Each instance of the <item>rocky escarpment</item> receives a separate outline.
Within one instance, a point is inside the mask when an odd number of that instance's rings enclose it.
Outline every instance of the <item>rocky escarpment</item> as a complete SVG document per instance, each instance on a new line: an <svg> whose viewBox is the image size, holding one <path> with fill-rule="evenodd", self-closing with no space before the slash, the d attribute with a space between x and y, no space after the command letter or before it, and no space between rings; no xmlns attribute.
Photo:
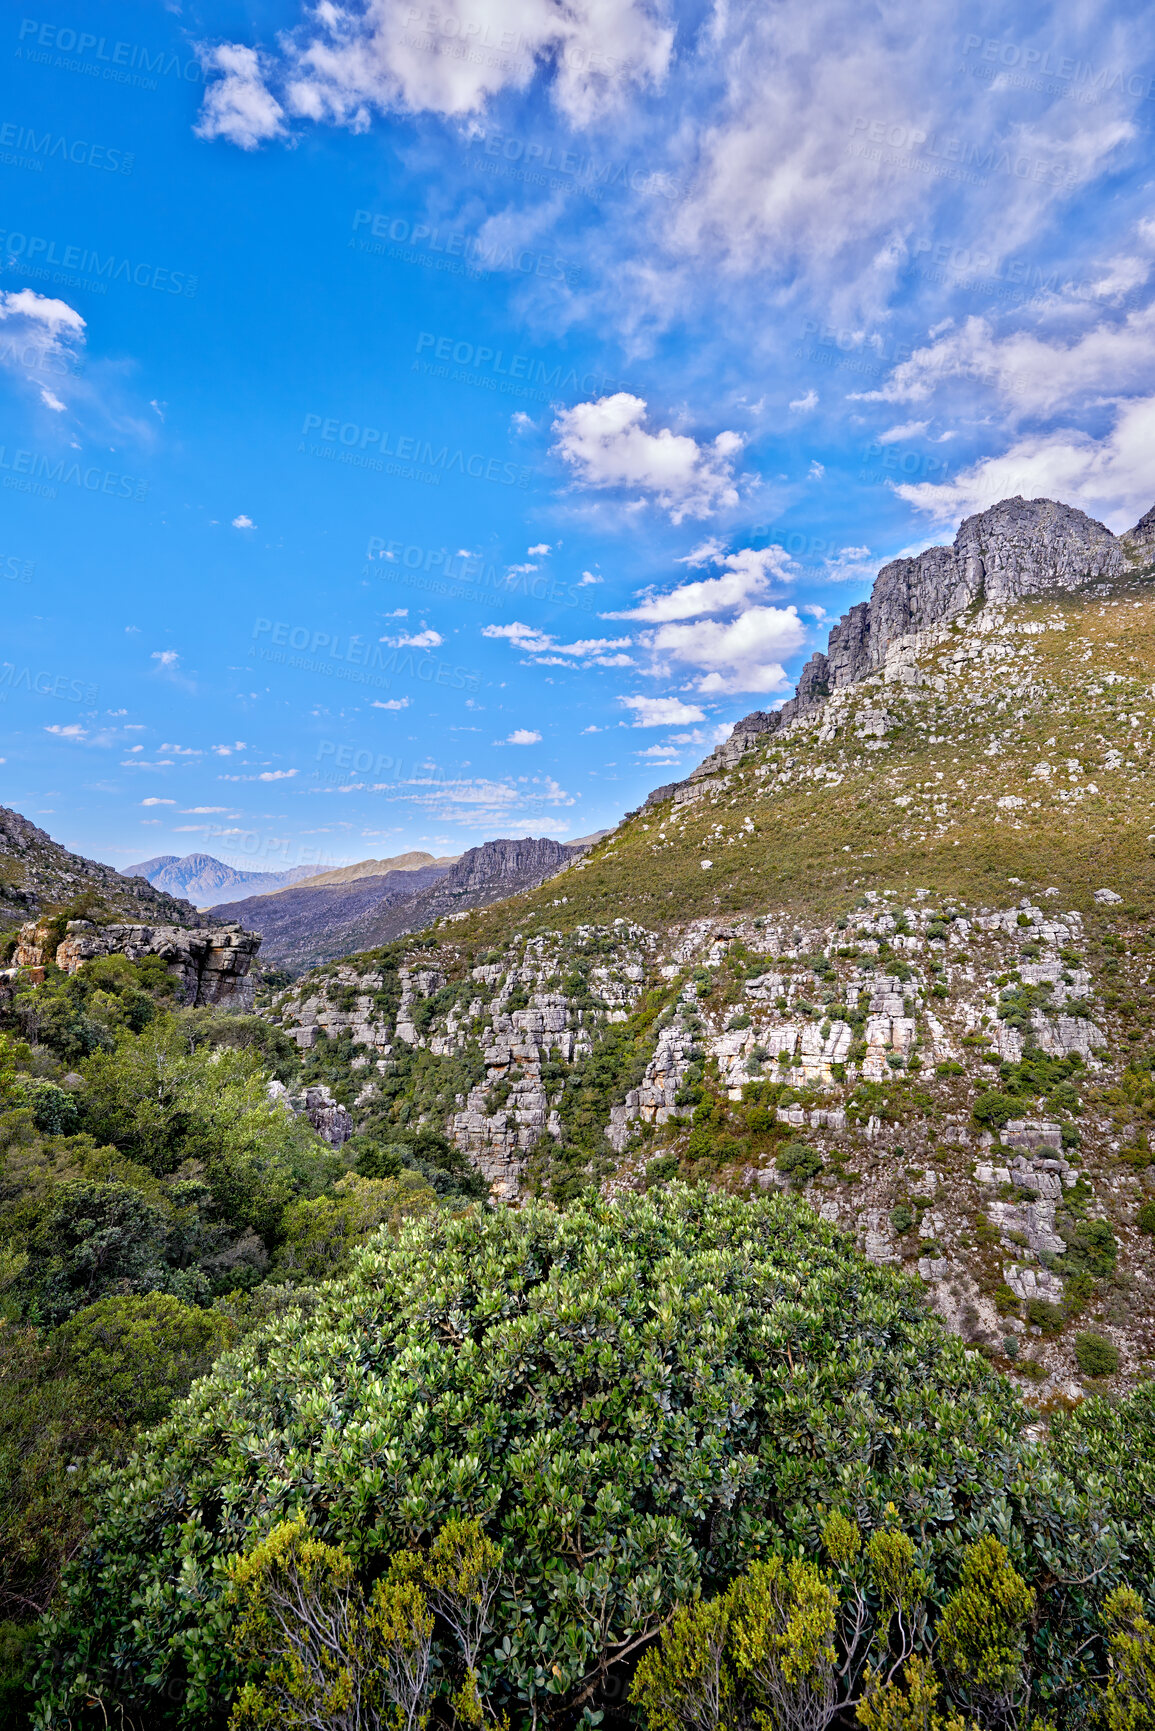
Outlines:
<svg viewBox="0 0 1155 1731"><path fill-rule="evenodd" d="M879 571L869 600L855 606L831 629L827 650L813 655L803 668L794 698L775 711L757 711L737 722L731 735L688 778L693 782L731 766L760 735L772 733L821 708L831 693L866 679L883 667L892 644L956 617L978 604L998 607L1056 590L1073 591L1096 581L1117 579L1155 560L1155 506L1125 536L1115 537L1105 526L1075 508L1045 499L1025 500L1017 495L963 521L951 547L933 547L914 557L891 561ZM649 807L665 802L685 783L671 783L654 790L645 802Z"/></svg>
<svg viewBox="0 0 1155 1731"><path fill-rule="evenodd" d="M0 807L0 930L12 928L45 911L72 904L88 891L95 895L105 911L177 926L199 926L201 918L191 904L156 889L143 878L124 876L114 868L72 853L14 810Z"/></svg>
<svg viewBox="0 0 1155 1731"><path fill-rule="evenodd" d="M51 922L28 922L22 927L13 957L14 970L40 970L51 961L65 973L74 974L86 963L108 954L122 954L131 962L158 955L180 979L179 995L182 1004L250 1011L254 993L251 968L261 942L260 936L233 924L196 929L168 925L114 924L99 926L84 919L68 921L63 938Z"/></svg>

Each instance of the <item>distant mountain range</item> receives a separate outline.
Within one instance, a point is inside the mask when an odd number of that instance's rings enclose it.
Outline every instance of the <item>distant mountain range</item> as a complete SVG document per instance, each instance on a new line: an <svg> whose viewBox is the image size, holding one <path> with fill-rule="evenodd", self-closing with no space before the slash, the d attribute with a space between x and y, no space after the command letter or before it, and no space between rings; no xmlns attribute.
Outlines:
<svg viewBox="0 0 1155 1731"><path fill-rule="evenodd" d="M321 885L351 882L362 878L378 878L395 871L406 872L436 864L447 869L454 864L457 856L435 860L431 854L415 851L384 860L368 860L327 872L320 872L316 865L302 865L282 871L240 871L205 853L192 853L181 858L174 855L160 855L121 870L125 877L144 877L153 887L171 895L186 898L201 908L212 907L239 895L248 897L271 894L305 881Z"/></svg>
<svg viewBox="0 0 1155 1731"><path fill-rule="evenodd" d="M237 921L262 935L261 963L296 971L354 951L373 948L404 934L419 931L443 915L485 905L538 884L562 870L598 837L565 844L546 838L501 839L488 842L449 862L417 854L400 857L428 862L350 880L337 873L217 906L217 916Z"/></svg>

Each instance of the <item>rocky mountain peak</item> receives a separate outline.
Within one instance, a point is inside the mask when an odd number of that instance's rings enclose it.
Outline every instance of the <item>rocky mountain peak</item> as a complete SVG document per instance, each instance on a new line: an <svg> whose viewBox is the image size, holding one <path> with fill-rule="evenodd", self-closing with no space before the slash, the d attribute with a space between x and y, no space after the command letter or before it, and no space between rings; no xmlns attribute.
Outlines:
<svg viewBox="0 0 1155 1731"><path fill-rule="evenodd" d="M1073 591L1093 581L1117 579L1155 558L1155 506L1129 532L1117 538L1106 526L1076 508L1048 499L1007 498L962 522L950 547L932 546L916 556L894 560L880 568L869 599L852 607L831 630L826 652L817 651L804 666L793 698L776 711L755 711L736 724L730 737L694 773L695 779L732 760L756 735L774 731L820 706L831 693L866 678L885 663L888 649L896 640L936 626L983 602L1004 605L1052 591ZM678 784L667 784L650 794L647 805L661 803Z"/></svg>

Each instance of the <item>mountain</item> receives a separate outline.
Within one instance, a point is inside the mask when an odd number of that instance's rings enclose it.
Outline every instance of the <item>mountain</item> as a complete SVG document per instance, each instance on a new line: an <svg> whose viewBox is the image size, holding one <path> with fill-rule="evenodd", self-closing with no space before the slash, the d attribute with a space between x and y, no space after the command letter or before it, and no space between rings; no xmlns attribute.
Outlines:
<svg viewBox="0 0 1155 1731"><path fill-rule="evenodd" d="M546 838L490 841L451 862L429 860L429 865L411 866L346 882L323 881L305 883L264 896L218 905L216 915L233 919L262 934L262 961L280 968L298 969L421 930L438 918L483 905L536 885L565 867L584 850L584 843L561 844Z"/></svg>
<svg viewBox="0 0 1155 1731"><path fill-rule="evenodd" d="M347 883L368 878L383 877L395 872L411 872L431 866L448 867L454 864L460 856L442 856L437 858L426 852L417 850L382 860L370 859L298 880L303 887L313 888Z"/></svg>
<svg viewBox="0 0 1155 1731"><path fill-rule="evenodd" d="M54 913L70 906L86 895L106 914L119 914L131 920L197 927L202 923L193 905L145 882L132 882L114 868L72 853L27 819L8 808L0 807L0 931L6 931L44 913Z"/></svg>
<svg viewBox="0 0 1155 1731"><path fill-rule="evenodd" d="M270 891L316 875L316 866L299 866L280 872L255 872L239 871L205 853L192 853L181 858L171 855L161 856L121 870L124 877L143 877L156 888L168 894L186 897L201 907L215 906L239 890L254 894Z"/></svg>
<svg viewBox="0 0 1155 1731"><path fill-rule="evenodd" d="M1082 1398L1086 1336L1101 1337L1121 1385L1150 1365L1155 1347L1155 1156L1148 1141L1155 1118L1155 777L1155 510L1122 538L1060 503L1010 499L963 523L952 544L882 568L869 600L847 612L783 709L749 715L687 780L664 787L556 880L474 909L406 946L411 907L386 908L367 949L308 973L266 1010L333 1079L352 1040L349 1096L359 1130L388 1142L391 1126L417 1122L446 1134L510 1202L540 1193L563 1203L593 1183L613 1196L679 1176L740 1192L795 1189L875 1261L921 1275L929 1301L952 1328L1015 1377L1036 1406ZM422 915L448 911L478 865L469 856L423 895Z"/></svg>

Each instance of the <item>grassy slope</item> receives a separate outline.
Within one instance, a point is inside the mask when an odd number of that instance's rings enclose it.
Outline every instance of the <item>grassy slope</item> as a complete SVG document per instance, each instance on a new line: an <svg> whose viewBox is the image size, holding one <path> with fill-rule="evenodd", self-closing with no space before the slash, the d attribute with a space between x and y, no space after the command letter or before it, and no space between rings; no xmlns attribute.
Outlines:
<svg viewBox="0 0 1155 1731"><path fill-rule="evenodd" d="M921 886L944 898L1006 905L1017 877L1024 895L1056 885L1068 906L1094 912L1093 890L1109 886L1140 916L1155 909L1155 797L1149 767L1155 711L1155 586L1149 581L1021 605L1006 614L1007 629L981 635L965 617L918 657L924 676L940 675L939 661L962 649L1012 645L1012 655L965 661L941 692L872 680L839 695L826 712L842 718L833 738L818 739L819 726L796 730L747 754L723 790L673 814L669 804L630 819L588 855L584 867L450 927L454 941L504 942L514 924L527 931L625 916L653 926L772 907L825 922L868 889L895 890L902 898ZM896 723L878 750L857 737L852 716L871 706L884 708ZM997 801L1008 796L1024 800L1021 807L1000 810ZM1042 761L1053 768L1048 781L1032 776ZM1044 625L1042 634L1025 634L1023 625Z"/></svg>

